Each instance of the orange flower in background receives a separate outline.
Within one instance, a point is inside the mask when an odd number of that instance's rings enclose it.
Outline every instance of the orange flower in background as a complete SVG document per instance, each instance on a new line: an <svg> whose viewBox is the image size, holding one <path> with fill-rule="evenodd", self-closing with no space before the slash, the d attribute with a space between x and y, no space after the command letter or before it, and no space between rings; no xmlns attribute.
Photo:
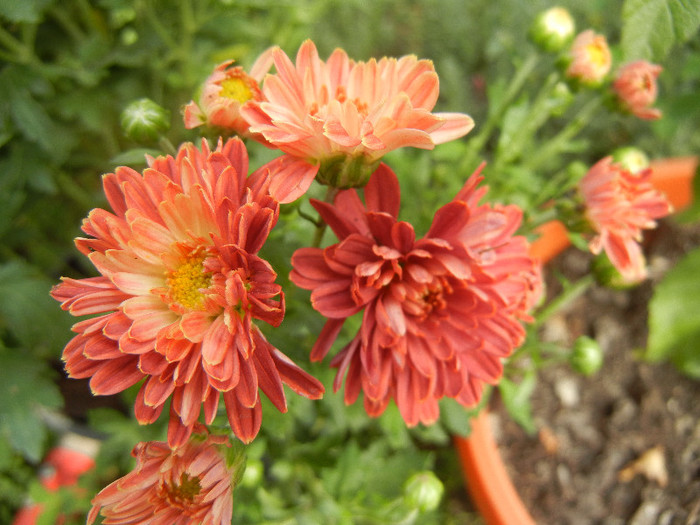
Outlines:
<svg viewBox="0 0 700 525"><path fill-rule="evenodd" d="M565 75L570 78L578 81L585 85L594 86L600 84L610 70L612 62L610 50L606 40L604 36L597 34L591 30L586 30L576 36L572 44L570 51L570 61Z"/></svg>
<svg viewBox="0 0 700 525"><path fill-rule="evenodd" d="M217 65L202 87L198 102L192 101L183 108L185 128L190 129L203 125L220 128L234 132L242 136L250 136L248 123L241 115L240 110L243 104L250 100L263 101L263 95L259 87L259 83L272 65L271 49L267 49L256 61L248 74L241 66L232 67L233 59Z"/></svg>
<svg viewBox="0 0 700 525"><path fill-rule="evenodd" d="M337 392L345 376L345 403L352 404L363 391L365 408L370 416L379 416L393 398L408 426L434 423L439 417L438 399L450 396L467 407L478 404L484 383L496 384L502 374L502 360L522 343L525 333L520 321L530 319L527 313L539 296L541 283L539 264L528 256L526 239L513 235L521 220L521 211L515 206L478 205L487 188L476 189L481 177L474 173L453 201L439 209L425 238L416 240L412 225L397 219L400 201L398 179L384 163L375 172L364 189L364 205L354 189L339 193L333 205L317 201L311 202L340 240L326 249L303 248L294 252L291 280L300 287L310 290L313 307L328 319L311 353L313 361L324 358L347 318L362 311L362 325L356 336L330 363L339 369L333 386Z"/></svg>
<svg viewBox="0 0 700 525"><path fill-rule="evenodd" d="M136 458L136 466L133 471L104 488L92 501L93 506L87 518L88 525L93 523L101 513L105 524L120 525L143 523L154 525L222 525L231 523L232 515L234 480L239 474L240 464L227 465L227 457L230 444L226 436L208 434L204 428L198 427L190 439L180 446L172 449L165 442L142 442L135 446L131 454Z"/></svg>
<svg viewBox="0 0 700 525"><path fill-rule="evenodd" d="M439 95L439 80L431 61L417 59L414 55L355 63L342 49L336 49L326 61L320 60L314 43L308 40L299 48L295 65L281 49L275 49L272 54L277 73L266 76L262 88L265 101L250 100L242 109L242 114L250 124L250 130L263 136L267 141L307 167L296 172L299 197L317 175L320 182L339 188L363 186L383 155L392 150L406 146L431 149L438 144L458 138L468 133L474 124L469 116L459 113L431 113Z"/></svg>
<svg viewBox="0 0 700 525"><path fill-rule="evenodd" d="M629 112L642 119L652 120L661 118L662 114L659 109L650 107L655 103L657 96L657 78L663 69L661 66L641 60L629 63L621 67L617 74L613 87L623 110Z"/></svg>
<svg viewBox="0 0 700 525"><path fill-rule="evenodd" d="M621 164L613 162L612 157L606 157L598 162L591 168L580 182L579 187L586 208L585 215L596 234L590 242L589 247L592 253L598 254L604 251L614 266L630 284L644 279L647 275L645 259L639 244L643 230L656 227L655 220L671 213L671 206L665 197L653 187L650 181L652 170L647 168L634 172L624 168Z"/></svg>
<svg viewBox="0 0 700 525"><path fill-rule="evenodd" d="M248 177L248 157L241 140L232 139L211 151L204 140L201 151L189 143L181 146L176 157L149 159L150 166L141 174L125 166L103 177L104 190L114 213L95 208L83 222L83 230L90 238L77 238L76 245L92 262L102 276L76 280L67 278L51 292L74 316L99 314L76 324L73 329L77 333L62 354L69 377L90 379L90 386L96 396L118 393L145 378L136 399L135 414L141 424L157 420L167 400L171 398L168 440L172 447L186 442L204 407L205 422L212 423L222 393L231 428L244 443L253 440L261 425L260 388L281 412L287 409L282 383L303 395L316 399L324 393L322 385L291 362L265 339L254 319L278 326L284 317L284 297L271 265L257 255L278 217L278 204L268 193L269 176L278 164L266 165Z"/></svg>

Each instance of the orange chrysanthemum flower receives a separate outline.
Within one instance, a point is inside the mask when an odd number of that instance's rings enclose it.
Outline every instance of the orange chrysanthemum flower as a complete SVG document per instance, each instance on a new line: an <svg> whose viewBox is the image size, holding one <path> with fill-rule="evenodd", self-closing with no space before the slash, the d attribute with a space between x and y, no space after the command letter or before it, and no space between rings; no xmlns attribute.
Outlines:
<svg viewBox="0 0 700 525"><path fill-rule="evenodd" d="M614 266L629 283L638 282L646 277L645 258L638 243L641 239L642 230L655 227L655 220L671 213L671 206L666 198L651 185L651 169L647 168L633 172L614 162L612 157L606 157L598 162L591 168L580 182L579 187L585 206L585 215L596 234L590 242L589 247L594 254L605 252Z"/></svg>
<svg viewBox="0 0 700 525"><path fill-rule="evenodd" d="M383 155L392 150L406 146L431 149L438 144L461 137L469 132L475 123L468 115L457 113L431 113L439 95L439 81L432 62L411 56L356 62L350 59L342 49L336 49L326 62L320 60L315 45L309 39L300 46L295 65L281 49L275 49L272 54L277 73L266 76L263 85L264 101L250 101L242 109L242 114L250 124L250 130L261 134L271 145L300 160L299 168L294 174L298 188L297 197L303 194L317 175L320 182L339 188L363 186Z"/></svg>
<svg viewBox="0 0 700 525"><path fill-rule="evenodd" d="M627 111L642 119L653 120L661 118L662 112L656 108L651 108L657 97L657 79L663 68L658 65L641 60L626 64L620 68L613 84L613 88L624 111Z"/></svg>
<svg viewBox="0 0 700 525"><path fill-rule="evenodd" d="M83 223L83 231L92 238L78 238L75 244L88 257L102 276L77 280L66 278L51 293L72 315L97 315L73 326L77 334L64 349L63 358L70 377L89 378L94 395L115 394L146 378L136 398L135 415L141 423L155 422L168 398L172 398L168 441L173 446L186 442L204 404L205 421L210 424L215 417L221 392L233 432L245 443L255 438L261 422L260 388L280 411L286 410L283 382L302 395L316 399L323 394L323 385L300 369L264 338L254 319L278 326L284 317L284 296L271 266L257 255L278 217L278 203L268 195L269 173L280 166L277 162L266 165L247 178L248 160L245 148L239 139L232 139L211 151L204 140L201 151L191 144L182 145L176 157L149 159L150 167L141 174L124 166L104 176L103 187L114 213L95 208Z"/></svg>
<svg viewBox="0 0 700 525"><path fill-rule="evenodd" d="M601 83L610 70L612 62L611 54L607 41L604 36L597 34L591 30L586 30L577 35L572 44L570 51L570 62L566 71L567 76L580 82L585 85L595 86Z"/></svg>
<svg viewBox="0 0 700 525"><path fill-rule="evenodd" d="M104 519L103 523L113 525L137 524L162 525L230 525L232 517L234 478L239 474L240 464L227 465L229 441L226 436L208 434L204 428L196 428L197 433L181 446L171 449L165 442L141 442L131 451L137 462L133 471L104 488L92 501L93 506L87 518L88 525L92 524L101 513Z"/></svg>
<svg viewBox="0 0 700 525"><path fill-rule="evenodd" d="M271 49L267 49L255 62L248 73L240 66L231 67L234 61L230 60L217 65L202 87L198 102L192 101L183 108L184 121L186 129L190 129L203 125L229 130L243 136L250 136L248 122L242 117L240 110L243 105L250 100L263 101L263 95L259 87L259 83L272 65Z"/></svg>
<svg viewBox="0 0 700 525"><path fill-rule="evenodd" d="M347 317L363 311L363 322L358 334L330 363L339 368L334 385L337 392L345 375L345 402L351 404L363 390L365 407L370 416L379 416L393 398L407 424L432 423L439 417L438 399L450 396L465 406L474 406L480 399L484 383L496 384L502 373L502 360L523 342L525 331L519 320L529 320L528 311L538 297L541 287L540 265L527 255L527 240L513 234L520 224L522 213L516 206L493 206L477 204L487 189L476 189L481 177L474 173L453 201L439 209L426 236L417 241L411 224L397 220L399 209L399 183L393 172L382 163L366 185L364 206L354 189L339 193L333 205L316 201L311 202L341 241L324 249L304 248L293 254L291 280L299 286L310 290L313 307L328 319L312 352L312 360L324 358Z"/></svg>

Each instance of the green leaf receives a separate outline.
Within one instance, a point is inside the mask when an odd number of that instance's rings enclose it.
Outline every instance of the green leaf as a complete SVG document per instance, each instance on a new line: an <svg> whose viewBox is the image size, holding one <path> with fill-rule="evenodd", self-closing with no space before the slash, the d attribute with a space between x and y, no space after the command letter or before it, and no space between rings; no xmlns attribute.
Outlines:
<svg viewBox="0 0 700 525"><path fill-rule="evenodd" d="M535 434L536 428L532 414L531 399L536 383L536 375L534 370L529 370L524 376L522 380L518 383L513 382L504 377L499 384L499 389L506 408L511 417L529 434Z"/></svg>
<svg viewBox="0 0 700 525"><path fill-rule="evenodd" d="M623 7L623 23L621 40L624 62L639 59L645 59L656 62L662 62L674 45L681 44L689 40L695 33L700 25L700 3L696 0L626 0Z"/></svg>
<svg viewBox="0 0 700 525"><path fill-rule="evenodd" d="M1 348L0 353L0 409L0 435L9 442L12 448L24 455L30 461L37 462L41 459L47 434L47 430L40 416L42 410L62 408L62 399L58 388L48 376L48 369L44 362L36 360L24 350Z"/></svg>
<svg viewBox="0 0 700 525"><path fill-rule="evenodd" d="M52 4L54 0L23 0L19 1L13 0L2 0L0 3L0 16L12 22L19 22L36 23L40 21L43 16L44 11Z"/></svg>
<svg viewBox="0 0 700 525"><path fill-rule="evenodd" d="M28 264L20 261L13 261L0 266L0 327L11 333L22 346L31 350L33 356L58 355L69 334L69 328L72 323L70 316L61 311L60 306L48 295L52 284L49 280Z"/></svg>
<svg viewBox="0 0 700 525"><path fill-rule="evenodd" d="M657 286L649 306L649 337L645 358L651 361L671 360L682 372L700 379L700 318L697 314L700 308L700 249L696 249L685 256L664 278Z"/></svg>

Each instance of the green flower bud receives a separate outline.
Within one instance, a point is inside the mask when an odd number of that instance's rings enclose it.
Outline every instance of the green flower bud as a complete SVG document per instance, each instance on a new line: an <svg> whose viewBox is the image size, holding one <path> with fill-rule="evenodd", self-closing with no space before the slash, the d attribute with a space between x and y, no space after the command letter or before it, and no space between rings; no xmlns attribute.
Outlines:
<svg viewBox="0 0 700 525"><path fill-rule="evenodd" d="M612 153L613 161L618 164L631 173L637 173L645 168L649 167L649 159L643 151L634 147L624 147L616 150Z"/></svg>
<svg viewBox="0 0 700 525"><path fill-rule="evenodd" d="M584 375L589 376L598 371L602 365L603 361L603 355L599 344L592 338L585 336L581 336L575 341L572 353L570 359L570 364L575 371Z"/></svg>
<svg viewBox="0 0 700 525"><path fill-rule="evenodd" d="M159 138L163 133L169 129L170 123L170 115L169 111L147 98L143 98L130 103L122 112L120 120L122 129L128 138L137 142L150 142Z"/></svg>
<svg viewBox="0 0 700 525"><path fill-rule="evenodd" d="M574 99L574 95L568 85L564 82L559 82L553 87L551 98L550 97L551 104L550 115L557 117L563 115L571 105Z"/></svg>
<svg viewBox="0 0 700 525"><path fill-rule="evenodd" d="M441 481L431 471L424 471L415 474L408 479L404 486L404 494L407 504L412 508L419 510L420 513L429 512L437 508L443 495L444 487Z"/></svg>
<svg viewBox="0 0 700 525"><path fill-rule="evenodd" d="M553 7L538 14L534 21L529 34L532 41L544 51L553 52L561 51L573 37L575 32L575 23L569 11L561 7Z"/></svg>

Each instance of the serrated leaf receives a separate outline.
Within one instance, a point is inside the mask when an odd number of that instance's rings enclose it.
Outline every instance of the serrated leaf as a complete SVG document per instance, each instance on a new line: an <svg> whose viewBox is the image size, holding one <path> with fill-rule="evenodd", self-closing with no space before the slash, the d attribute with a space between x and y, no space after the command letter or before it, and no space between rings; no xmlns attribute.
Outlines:
<svg viewBox="0 0 700 525"><path fill-rule="evenodd" d="M664 278L657 286L649 306L649 336L645 357L651 361L671 360L682 372L700 379L700 318L697 314L700 309L700 249L696 249L685 256Z"/></svg>
<svg viewBox="0 0 700 525"><path fill-rule="evenodd" d="M28 264L20 261L13 261L0 266L0 326L9 332L26 348L30 348L34 356L38 356L58 353L69 335L69 327L72 322L70 316L61 311L57 303L50 298L49 292L53 284L39 272Z"/></svg>
<svg viewBox="0 0 700 525"><path fill-rule="evenodd" d="M37 462L41 459L45 440L47 436L47 430L40 416L41 411L47 409L59 409L63 404L58 388L48 376L48 368L44 362L36 360L24 350L2 348L0 352L0 408L0 433L10 444L12 448L24 455L30 461Z"/></svg>
<svg viewBox="0 0 700 525"><path fill-rule="evenodd" d="M623 23L621 41L624 61L630 61L638 59L645 59L656 62L662 62L674 45L681 44L689 40L700 26L700 3L696 0L625 0L622 13Z"/></svg>

